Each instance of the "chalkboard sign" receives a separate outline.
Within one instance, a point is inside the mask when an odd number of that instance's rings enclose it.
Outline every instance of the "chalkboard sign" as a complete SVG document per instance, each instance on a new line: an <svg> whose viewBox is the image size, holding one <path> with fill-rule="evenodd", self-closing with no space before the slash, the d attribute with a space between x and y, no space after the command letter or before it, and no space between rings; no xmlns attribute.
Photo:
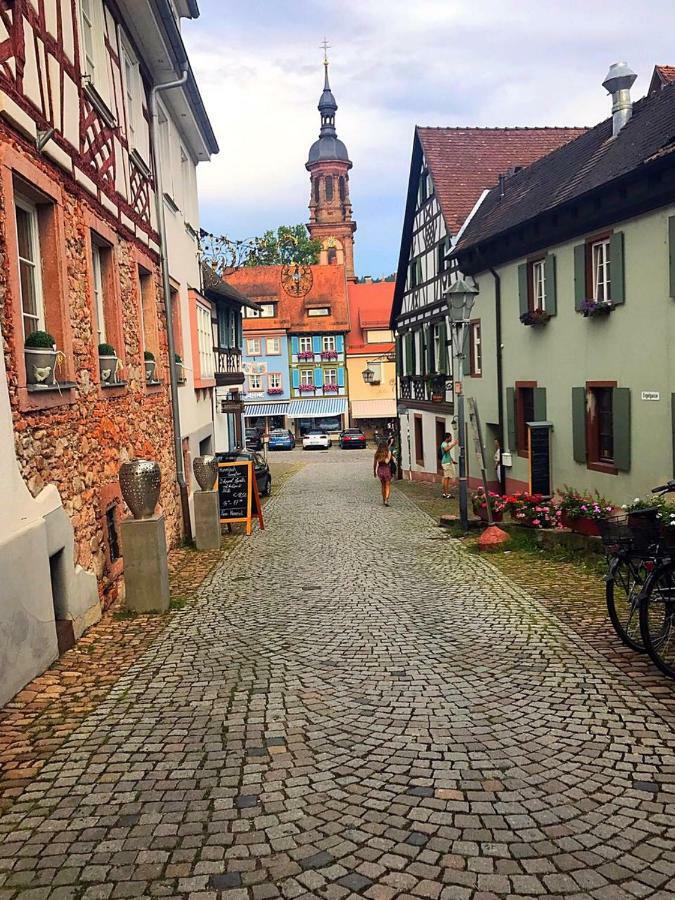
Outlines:
<svg viewBox="0 0 675 900"><path fill-rule="evenodd" d="M219 512L221 524L246 523L246 534L251 534L253 516L258 516L260 528L264 528L260 498L255 477L254 464L250 461L219 462L218 486L219 494Z"/></svg>
<svg viewBox="0 0 675 900"><path fill-rule="evenodd" d="M551 496L551 463L550 438L552 423L548 422L528 422L529 446L529 487L530 493L541 494L547 497Z"/></svg>

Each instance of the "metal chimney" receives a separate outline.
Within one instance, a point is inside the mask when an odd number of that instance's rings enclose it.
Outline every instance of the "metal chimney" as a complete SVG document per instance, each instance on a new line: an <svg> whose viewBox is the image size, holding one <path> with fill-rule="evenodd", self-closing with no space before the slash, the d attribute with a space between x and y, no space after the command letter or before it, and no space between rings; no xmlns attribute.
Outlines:
<svg viewBox="0 0 675 900"><path fill-rule="evenodd" d="M612 64L602 86L612 95L612 121L613 129L612 136L616 137L632 116L633 105L630 94L630 89L637 77L636 73L624 62Z"/></svg>

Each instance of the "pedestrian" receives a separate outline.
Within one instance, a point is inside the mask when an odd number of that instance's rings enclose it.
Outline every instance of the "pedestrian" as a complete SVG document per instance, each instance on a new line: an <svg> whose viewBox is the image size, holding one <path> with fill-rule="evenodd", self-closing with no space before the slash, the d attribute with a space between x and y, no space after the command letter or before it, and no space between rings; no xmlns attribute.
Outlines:
<svg viewBox="0 0 675 900"><path fill-rule="evenodd" d="M495 439L494 443L495 447L494 457L493 457L495 468L496 479L500 487L498 488L501 494L502 474L502 452L500 443L498 439Z"/></svg>
<svg viewBox="0 0 675 900"><path fill-rule="evenodd" d="M384 506L390 506L389 501L391 486L392 473L391 468L392 454L385 442L380 442L374 456L373 469L374 477L379 478L381 485L382 498Z"/></svg>
<svg viewBox="0 0 675 900"><path fill-rule="evenodd" d="M454 482L456 478L455 465L452 455L452 449L458 445L458 441L452 439L452 433L446 432L440 446L441 458L441 464L443 473L442 486L442 498L452 498L451 487L451 481Z"/></svg>

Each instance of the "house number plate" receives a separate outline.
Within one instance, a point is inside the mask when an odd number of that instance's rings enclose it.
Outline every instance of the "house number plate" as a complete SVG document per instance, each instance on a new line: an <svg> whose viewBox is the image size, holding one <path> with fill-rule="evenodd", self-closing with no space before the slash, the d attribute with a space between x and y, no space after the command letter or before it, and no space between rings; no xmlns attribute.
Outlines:
<svg viewBox="0 0 675 900"><path fill-rule="evenodd" d="M643 391L641 394L641 399L644 401L660 401L660 393L653 391Z"/></svg>

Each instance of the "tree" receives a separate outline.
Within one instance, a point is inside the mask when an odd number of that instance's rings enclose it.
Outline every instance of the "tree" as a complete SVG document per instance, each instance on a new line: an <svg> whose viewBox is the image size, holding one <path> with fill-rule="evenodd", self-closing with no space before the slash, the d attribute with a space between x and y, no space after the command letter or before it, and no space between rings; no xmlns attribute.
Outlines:
<svg viewBox="0 0 675 900"><path fill-rule="evenodd" d="M320 242L309 237L306 227L302 223L294 226L280 226L275 230L268 230L261 236L243 240L234 240L225 235L215 235L202 229L200 233L200 250L202 261L221 278L243 267L278 265L294 262L302 264L314 264L318 262L321 246Z"/></svg>

